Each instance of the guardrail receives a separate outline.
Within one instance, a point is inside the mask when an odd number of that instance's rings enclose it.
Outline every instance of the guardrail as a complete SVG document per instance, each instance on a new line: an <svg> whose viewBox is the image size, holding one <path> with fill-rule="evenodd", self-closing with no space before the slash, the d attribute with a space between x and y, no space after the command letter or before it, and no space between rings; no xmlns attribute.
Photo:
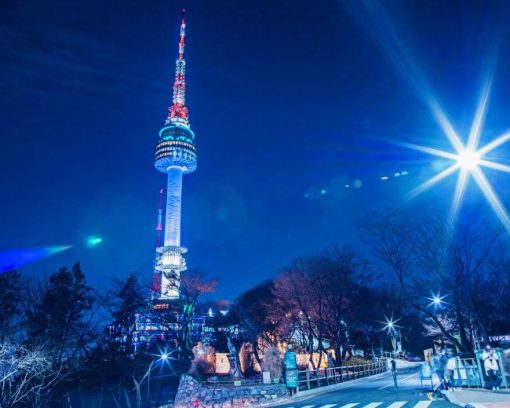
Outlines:
<svg viewBox="0 0 510 408"><path fill-rule="evenodd" d="M401 353L394 352L390 352L384 351L377 354L375 355L378 355L382 357L391 358L397 358Z"/></svg>
<svg viewBox="0 0 510 408"><path fill-rule="evenodd" d="M465 358L457 360L453 374L453 378L451 379L452 385L456 386L474 388L482 388L489 387L488 380L485 374L484 366L482 366L483 362L479 361L478 358ZM508 389L510 388L504 368L504 365L499 359L498 364L500 369L499 372L499 377L500 387Z"/></svg>
<svg viewBox="0 0 510 408"><path fill-rule="evenodd" d="M229 387L250 386L263 384L262 378L248 379L241 378L236 380L232 379L207 379L206 381L202 381L201 384L205 387L218 387L216 386Z"/></svg>
<svg viewBox="0 0 510 408"><path fill-rule="evenodd" d="M388 368L386 359L377 359L377 361L372 363L343 366L319 369L298 371L298 390L309 389L320 387L343 382L348 381L381 373L386 372Z"/></svg>

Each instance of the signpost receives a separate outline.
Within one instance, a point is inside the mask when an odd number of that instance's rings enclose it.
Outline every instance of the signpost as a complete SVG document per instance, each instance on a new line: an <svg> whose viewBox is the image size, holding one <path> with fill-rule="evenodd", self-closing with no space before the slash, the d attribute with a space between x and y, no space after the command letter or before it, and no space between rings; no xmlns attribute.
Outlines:
<svg viewBox="0 0 510 408"><path fill-rule="evenodd" d="M296 352L291 351L291 347L289 344L289 351L285 352L284 358L285 378L286 386L290 391L291 395L297 392L298 384L298 378L297 365Z"/></svg>
<svg viewBox="0 0 510 408"><path fill-rule="evenodd" d="M423 386L423 381L427 381L430 380L431 384L431 388L433 391L433 382L432 369L429 363L425 363L420 366L420 378L422 388Z"/></svg>

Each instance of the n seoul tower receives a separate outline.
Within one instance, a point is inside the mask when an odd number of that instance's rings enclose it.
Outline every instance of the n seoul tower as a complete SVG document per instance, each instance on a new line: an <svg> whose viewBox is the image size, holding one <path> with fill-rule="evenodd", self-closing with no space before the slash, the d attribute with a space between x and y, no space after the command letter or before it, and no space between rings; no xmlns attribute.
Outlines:
<svg viewBox="0 0 510 408"><path fill-rule="evenodd" d="M164 126L160 131L155 153L155 169L167 175L167 189L164 239L163 246L156 248L155 274L160 275L159 293L154 294L162 300L174 300L179 298L180 278L180 273L186 269L186 264L183 254L188 250L181 246L181 203L183 175L193 172L197 166L197 154L194 142L195 136L189 125L188 109L185 103L185 70L186 64L184 59L185 37L185 21L184 10L180 28L179 51L176 67L175 80L173 87L173 102L168 111L168 115Z"/></svg>

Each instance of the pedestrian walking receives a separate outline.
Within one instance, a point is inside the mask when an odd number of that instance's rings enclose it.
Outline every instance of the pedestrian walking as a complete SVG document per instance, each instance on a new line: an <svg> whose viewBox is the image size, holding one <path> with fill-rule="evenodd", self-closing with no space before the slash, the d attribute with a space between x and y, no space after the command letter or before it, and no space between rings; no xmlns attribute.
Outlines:
<svg viewBox="0 0 510 408"><path fill-rule="evenodd" d="M456 386L461 384L463 379L467 376L465 374L465 370L463 366L459 356L455 355L456 354L450 351L446 365L446 371L445 375L446 379L447 387L452 387L454 391Z"/></svg>
<svg viewBox="0 0 510 408"><path fill-rule="evenodd" d="M500 390L499 383L499 363L497 353L490 346L486 346L485 350L482 355L484 361L484 365L485 373L488 379L487 385L493 389L491 390Z"/></svg>
<svg viewBox="0 0 510 408"><path fill-rule="evenodd" d="M437 386L441 389L447 389L447 385L445 383L445 370L448 359L444 350L439 353L441 354L434 353L432 360L432 367L438 378L439 386Z"/></svg>
<svg viewBox="0 0 510 408"><path fill-rule="evenodd" d="M391 363L391 370L394 384L394 388L395 392L398 392L397 372L397 367L395 358L392 358Z"/></svg>

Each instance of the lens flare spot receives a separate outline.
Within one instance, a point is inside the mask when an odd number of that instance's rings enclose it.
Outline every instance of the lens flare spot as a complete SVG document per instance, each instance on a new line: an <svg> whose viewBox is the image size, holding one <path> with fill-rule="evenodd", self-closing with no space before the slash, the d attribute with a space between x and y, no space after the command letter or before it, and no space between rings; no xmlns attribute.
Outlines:
<svg viewBox="0 0 510 408"><path fill-rule="evenodd" d="M87 238L86 243L87 247L90 248L94 247L102 243L103 241L104 240L100 237L96 236L91 236Z"/></svg>

